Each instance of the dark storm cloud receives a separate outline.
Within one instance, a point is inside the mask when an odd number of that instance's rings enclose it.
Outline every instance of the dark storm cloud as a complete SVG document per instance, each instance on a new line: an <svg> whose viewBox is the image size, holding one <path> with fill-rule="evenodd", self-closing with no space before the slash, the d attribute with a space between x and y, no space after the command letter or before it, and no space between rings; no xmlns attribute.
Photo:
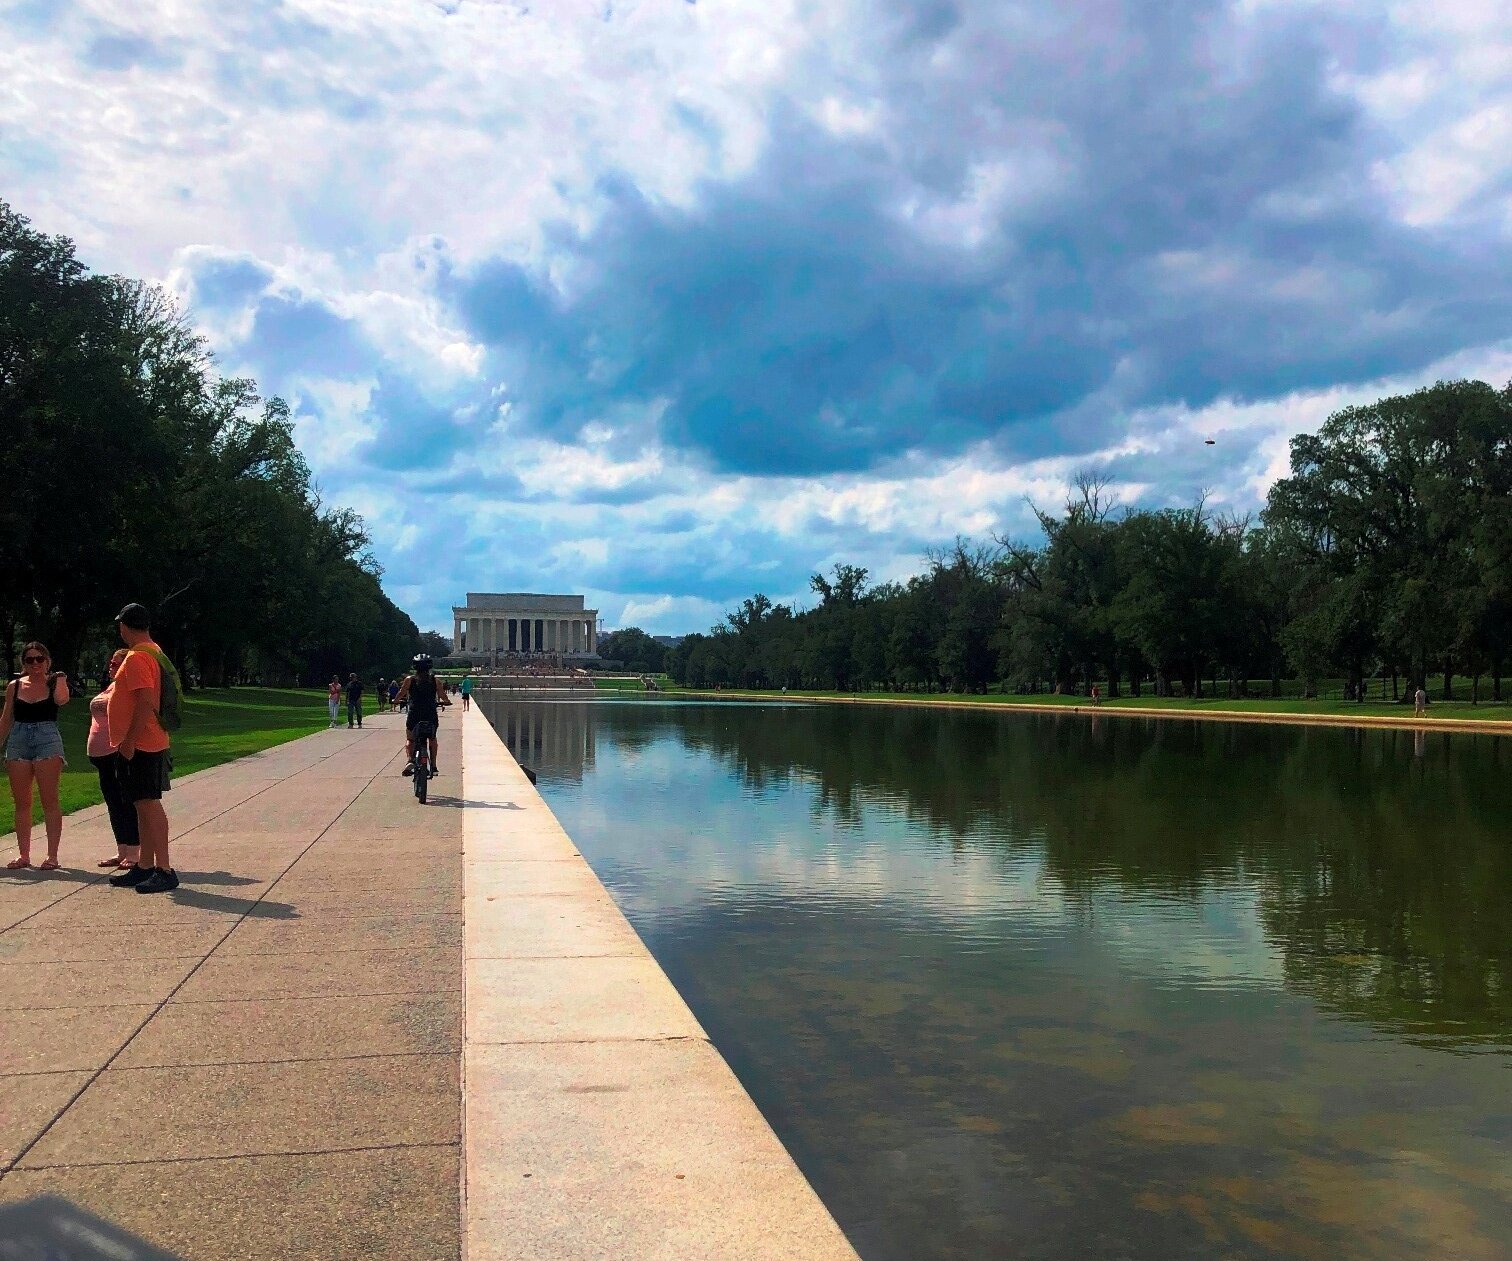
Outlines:
<svg viewBox="0 0 1512 1261"><path fill-rule="evenodd" d="M1247 400L1409 371L1512 330L1512 266L1490 219L1422 229L1399 222L1371 179L1372 165L1392 152L1330 81L1341 50L1358 66L1391 59L1377 33L1311 9L1245 16L1219 3L882 5L851 55L865 67L848 75L880 122L874 134L831 135L794 100L777 108L762 161L738 181L705 185L690 209L652 203L626 180L605 184L599 222L585 234L560 226L550 243L567 278L556 291L509 263L493 262L446 283L468 327L507 363L520 416L543 432L565 437L624 399L666 399L662 436L732 472L808 474L871 468L906 448L944 454L986 437L1021 457L1092 450L1116 433L1129 409L1178 402L1198 408L1221 396ZM972 189L985 187L976 239L968 239Z"/></svg>

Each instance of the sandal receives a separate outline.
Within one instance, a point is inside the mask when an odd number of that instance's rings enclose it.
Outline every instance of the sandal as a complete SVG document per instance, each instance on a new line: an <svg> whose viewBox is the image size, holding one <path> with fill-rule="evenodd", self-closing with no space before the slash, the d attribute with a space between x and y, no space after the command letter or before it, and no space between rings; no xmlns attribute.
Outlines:
<svg viewBox="0 0 1512 1261"><path fill-rule="evenodd" d="M60 869L60 864L57 860L49 858L45 860L38 865L38 870L49 871Z"/></svg>
<svg viewBox="0 0 1512 1261"><path fill-rule="evenodd" d="M116 868L122 866L122 860L117 856L113 856L107 859L97 862L96 866L100 868Z"/></svg>
<svg viewBox="0 0 1512 1261"><path fill-rule="evenodd" d="M8 870L14 870L30 868L32 865L29 858L23 857L19 857L12 860L5 865Z"/></svg>

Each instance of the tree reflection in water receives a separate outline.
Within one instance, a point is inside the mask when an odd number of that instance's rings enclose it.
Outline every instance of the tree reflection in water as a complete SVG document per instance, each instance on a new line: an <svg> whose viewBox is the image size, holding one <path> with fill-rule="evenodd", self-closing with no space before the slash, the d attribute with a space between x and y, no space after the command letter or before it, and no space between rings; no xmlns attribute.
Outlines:
<svg viewBox="0 0 1512 1261"><path fill-rule="evenodd" d="M1512 901L1506 742L1495 738L868 707L595 704L577 706L561 748L597 750L592 774L567 759L541 780L546 796L869 1261L1000 1256L1497 1256L1512 1231L1512 1113L1505 1081L1512 1030L1512 949L1503 914ZM531 715L525 729L544 730L561 715Z"/></svg>

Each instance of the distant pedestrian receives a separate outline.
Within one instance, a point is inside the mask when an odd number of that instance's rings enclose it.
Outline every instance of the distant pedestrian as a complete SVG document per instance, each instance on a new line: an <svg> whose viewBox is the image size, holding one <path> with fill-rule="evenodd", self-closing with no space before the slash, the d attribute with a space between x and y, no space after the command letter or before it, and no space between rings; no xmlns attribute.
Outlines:
<svg viewBox="0 0 1512 1261"><path fill-rule="evenodd" d="M138 820L134 803L123 793L119 781L119 756L109 737L108 704L115 677L127 654L123 647L112 656L106 672L106 686L90 702L90 722L87 751L90 762L95 766L117 849L116 855L98 862L97 866L105 868L129 868L137 864L140 856Z"/></svg>
<svg viewBox="0 0 1512 1261"><path fill-rule="evenodd" d="M470 674L464 674L459 687L462 700L462 708L464 713L470 711L470 700L473 684Z"/></svg>
<svg viewBox="0 0 1512 1261"><path fill-rule="evenodd" d="M169 847L169 823L161 797L171 788L170 740L164 719L177 726L177 709L182 691L177 672L151 636L149 611L140 604L127 604L117 616L117 630L129 650L117 672L107 706L108 737L119 753L118 780L122 793L134 804L138 822L141 858L129 869L109 878L116 887L134 887L138 893L150 894L177 889L180 880L171 865Z"/></svg>
<svg viewBox="0 0 1512 1261"><path fill-rule="evenodd" d="M387 709L387 682L380 677L377 681L375 692L377 712L381 714Z"/></svg>
<svg viewBox="0 0 1512 1261"><path fill-rule="evenodd" d="M1102 700L1100 685L1095 682L1091 684L1090 693L1090 698L1093 705L1100 705Z"/></svg>
<svg viewBox="0 0 1512 1261"><path fill-rule="evenodd" d="M0 717L0 741L4 748L8 775L15 806L15 826L19 856L6 864L12 870L31 867L33 783L42 799L49 857L38 866L42 870L57 870L62 827L59 787L65 760L63 743L57 722L60 708L71 699L66 674L50 672L50 653L40 642L27 642L22 651L23 673L8 684Z"/></svg>
<svg viewBox="0 0 1512 1261"><path fill-rule="evenodd" d="M400 689L400 683L398 679L390 681L388 689L389 704L391 709L398 709L398 700Z"/></svg>
<svg viewBox="0 0 1512 1261"><path fill-rule="evenodd" d="M1421 717L1426 716L1428 701L1428 697L1424 687L1420 686L1414 690L1414 717Z"/></svg>
<svg viewBox="0 0 1512 1261"><path fill-rule="evenodd" d="M329 727L333 729L337 726L343 691L338 675L333 674L332 678L328 686L328 701Z"/></svg>
<svg viewBox="0 0 1512 1261"><path fill-rule="evenodd" d="M353 728L354 722L357 729L362 729L362 706L363 686L357 674L351 673L346 688L347 716L347 724L349 729Z"/></svg>

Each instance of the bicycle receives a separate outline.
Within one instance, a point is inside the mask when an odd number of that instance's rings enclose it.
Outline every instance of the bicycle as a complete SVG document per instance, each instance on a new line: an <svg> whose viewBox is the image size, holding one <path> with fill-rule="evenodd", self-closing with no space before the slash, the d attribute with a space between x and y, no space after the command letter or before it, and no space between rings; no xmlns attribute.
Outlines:
<svg viewBox="0 0 1512 1261"><path fill-rule="evenodd" d="M428 792L428 782L432 775L429 750L429 745L434 729L429 722L417 723L414 729L415 748L413 766L413 780L416 799L421 804L426 804Z"/></svg>

